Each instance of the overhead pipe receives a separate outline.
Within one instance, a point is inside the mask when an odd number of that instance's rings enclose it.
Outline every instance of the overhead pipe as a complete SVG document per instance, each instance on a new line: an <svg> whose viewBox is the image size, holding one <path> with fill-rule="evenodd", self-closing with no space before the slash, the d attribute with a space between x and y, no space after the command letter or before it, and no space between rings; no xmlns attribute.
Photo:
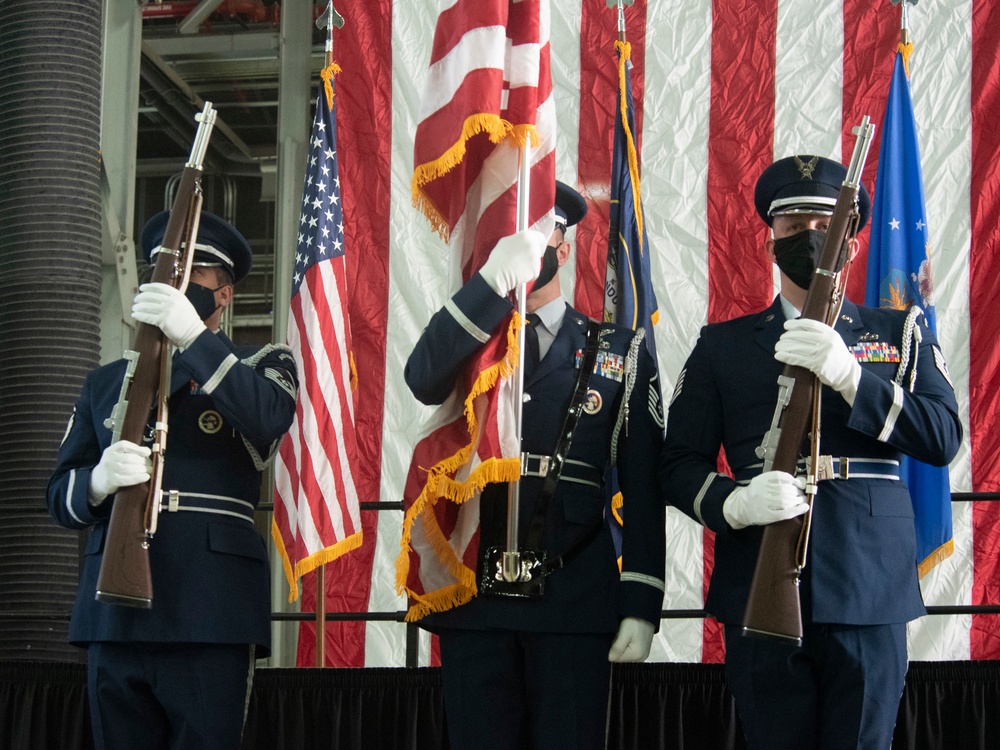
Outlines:
<svg viewBox="0 0 1000 750"><path fill-rule="evenodd" d="M142 14L144 19L174 18L181 19L177 30L183 34L195 33L214 18L225 17L242 21L246 23L266 23L278 26L281 20L281 4L276 0L189 0L185 2L176 2L157 4L148 4L143 7ZM314 21L326 11L327 2L313 3L312 15Z"/></svg>

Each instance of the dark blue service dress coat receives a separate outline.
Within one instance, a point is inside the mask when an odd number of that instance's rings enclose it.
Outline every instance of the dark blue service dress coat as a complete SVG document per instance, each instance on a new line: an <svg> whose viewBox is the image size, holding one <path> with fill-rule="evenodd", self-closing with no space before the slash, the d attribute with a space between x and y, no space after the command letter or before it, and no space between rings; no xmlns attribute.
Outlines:
<svg viewBox="0 0 1000 750"><path fill-rule="evenodd" d="M103 424L117 401L125 369L124 359L101 367L88 374L60 451L47 494L49 512L61 525L76 529L90 528L69 633L70 643L125 642L256 644L258 658L269 654L270 645L270 581L266 546L251 520L260 495L261 473L291 423L295 407L297 380L295 363L287 347L236 347L223 333L203 332L185 352L175 354L169 403L169 427L162 487L165 499L171 490L178 491L178 511L162 510L149 550L154 602L149 610L97 602L94 597L113 497L95 509L88 504L89 475L112 440L112 431Z"/></svg>
<svg viewBox="0 0 1000 750"><path fill-rule="evenodd" d="M715 533L715 565L705 608L724 624L741 624L762 533L759 526L732 531L722 513L723 502L738 484L716 470L720 446L737 478L743 485L762 470L762 461L754 454L773 418L783 364L774 359L774 347L783 331L784 313L779 298L764 312L705 327L678 380L670 406L661 469L661 485L668 501ZM860 307L845 301L835 328L861 364L862 372L853 409L837 392L823 386L820 453L838 457L896 462L905 454L932 465L946 465L958 450L962 433L955 396L938 342L920 315L913 330L904 331L905 311ZM820 482L815 500L808 558L802 584L803 619L808 622L859 625L902 623L925 614L918 584L912 502L904 480L877 477L853 477ZM909 346L910 361L896 384L897 372Z"/></svg>
<svg viewBox="0 0 1000 750"><path fill-rule="evenodd" d="M632 330L605 323L601 330L597 364L589 384L587 404L574 433L569 458L592 468L567 464L547 512L543 545L550 557L563 553L575 541L598 529L590 544L564 568L547 577L542 599L523 599L478 595L465 605L424 618L420 623L427 628L502 629L555 633L614 633L623 617L641 617L658 627L664 588L664 504L656 486L655 476L663 425L658 379L653 361ZM511 302L495 293L477 273L430 321L407 362L405 380L417 398L427 404L441 403L449 396L464 366L512 310ZM565 319L547 354L532 372L525 373L522 427L522 452L551 456L573 394L586 341L587 318L567 305ZM624 500L623 561L620 575L613 542L604 516L605 494L603 476L610 463L617 426L616 464ZM481 499L480 556L489 545L505 545L507 496L506 485L488 486ZM522 545L543 484L541 477L522 477L520 489L520 529Z"/></svg>

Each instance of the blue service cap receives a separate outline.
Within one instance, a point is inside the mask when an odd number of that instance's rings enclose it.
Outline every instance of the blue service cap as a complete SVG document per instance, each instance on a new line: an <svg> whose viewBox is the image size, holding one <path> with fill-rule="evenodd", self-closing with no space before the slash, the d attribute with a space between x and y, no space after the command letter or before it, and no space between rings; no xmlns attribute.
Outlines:
<svg viewBox="0 0 1000 750"><path fill-rule="evenodd" d="M847 169L842 163L823 157L810 155L795 155L776 161L764 170L757 181L754 194L755 207L762 219L770 226L774 216L792 214L809 214L832 215L840 189L846 177ZM858 232L864 228L870 215L871 204L868 193L862 183L858 196L859 218Z"/></svg>
<svg viewBox="0 0 1000 750"><path fill-rule="evenodd" d="M557 180L554 210L557 224L561 224L567 227L574 225L583 219L587 212L588 208L585 200L581 194L567 184Z"/></svg>
<svg viewBox="0 0 1000 750"><path fill-rule="evenodd" d="M237 229L220 217L207 211L201 211L199 225L192 265L225 267L233 277L235 283L246 277L252 267L252 251L247 241ZM145 258L151 265L154 261L155 252L161 244L169 218L170 211L162 211L149 219L141 230L140 243Z"/></svg>

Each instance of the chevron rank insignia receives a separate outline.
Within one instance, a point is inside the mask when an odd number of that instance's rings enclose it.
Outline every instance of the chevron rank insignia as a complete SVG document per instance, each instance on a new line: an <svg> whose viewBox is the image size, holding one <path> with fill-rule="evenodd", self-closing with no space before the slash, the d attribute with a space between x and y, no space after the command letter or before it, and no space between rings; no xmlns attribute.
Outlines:
<svg viewBox="0 0 1000 750"><path fill-rule="evenodd" d="M954 388L950 375L944 356L940 349L936 346L932 346L935 365L942 375L953 388Z"/></svg>
<svg viewBox="0 0 1000 750"><path fill-rule="evenodd" d="M673 405L674 401L680 396L682 389L686 372L686 367L680 373L669 403L668 408Z"/></svg>

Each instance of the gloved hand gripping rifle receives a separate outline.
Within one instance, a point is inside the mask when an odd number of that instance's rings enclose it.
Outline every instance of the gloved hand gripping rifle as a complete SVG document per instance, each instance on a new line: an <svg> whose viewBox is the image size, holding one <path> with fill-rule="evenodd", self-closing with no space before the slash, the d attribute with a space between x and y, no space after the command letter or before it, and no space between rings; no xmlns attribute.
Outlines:
<svg viewBox="0 0 1000 750"><path fill-rule="evenodd" d="M149 555L150 541L155 533L160 505L167 432L167 406L170 390L171 364L170 347L159 327L138 322L131 346L125 354L128 363L118 402L105 425L113 431L112 444L122 438L139 445L150 444L152 469L150 481L119 489L114 497L96 589L96 599L101 602L151 609L153 596ZM210 102L206 102L203 111L195 115L198 125L189 160L184 168L161 244L162 250L157 254L151 281L168 284L183 292L188 283L202 204L201 179L204 159L216 115ZM155 406L155 419L149 420Z"/></svg>
<svg viewBox="0 0 1000 750"><path fill-rule="evenodd" d="M816 490L816 460L818 456L820 387L815 374L802 367L786 365L779 379L779 397L771 426L757 452L764 463L763 471L780 470L795 476L804 441L811 427L812 434L811 463L807 469L806 481L810 510L804 515L765 526L743 620L743 635L773 637L800 643L803 634L799 587L801 572L805 565L812 505ZM801 317L833 325L843 300L845 269L838 287L837 275L850 259L851 244L858 228L859 214L857 204L861 175L875 128L866 115L854 132L857 137L854 151L831 218L822 252L810 284Z"/></svg>

